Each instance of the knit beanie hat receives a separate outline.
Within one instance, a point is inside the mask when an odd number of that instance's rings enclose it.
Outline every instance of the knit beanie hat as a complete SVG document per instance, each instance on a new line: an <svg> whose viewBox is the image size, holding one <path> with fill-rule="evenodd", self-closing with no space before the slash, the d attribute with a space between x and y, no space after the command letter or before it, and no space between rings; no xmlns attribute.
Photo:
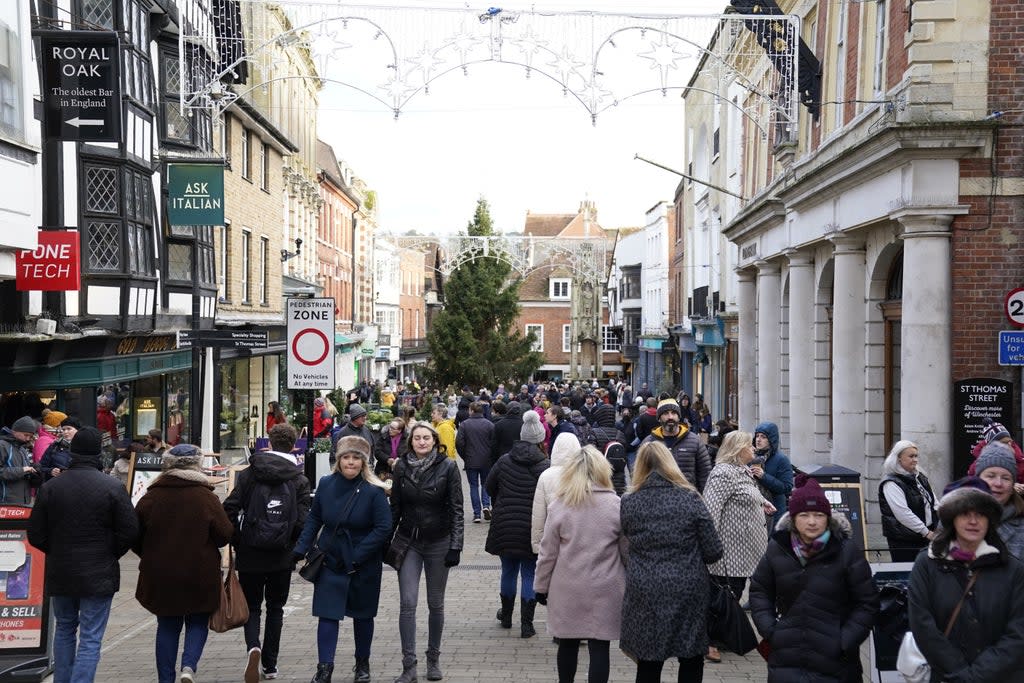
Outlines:
<svg viewBox="0 0 1024 683"><path fill-rule="evenodd" d="M70 426L77 430L82 428L81 422L76 418L72 416L68 416L61 421L59 425L61 427Z"/></svg>
<svg viewBox="0 0 1024 683"><path fill-rule="evenodd" d="M29 416L23 416L14 422L11 428L11 432L21 432L34 434L38 432L39 424L34 419Z"/></svg>
<svg viewBox="0 0 1024 683"><path fill-rule="evenodd" d="M70 444L70 453L72 461L81 459L90 460L97 458L101 454L102 448L102 432L93 427L85 427L77 431ZM82 459L78 456L84 456Z"/></svg>
<svg viewBox="0 0 1024 683"><path fill-rule="evenodd" d="M200 471L202 470L202 452L198 447L190 444L179 444L164 453L162 459L162 470L178 469Z"/></svg>
<svg viewBox="0 0 1024 683"><path fill-rule="evenodd" d="M314 399L314 406L319 407L321 407L325 405L325 401L322 397L318 397Z"/></svg>
<svg viewBox="0 0 1024 683"><path fill-rule="evenodd" d="M788 510L792 518L802 512L821 512L831 517L832 512L831 505L826 497L824 492L817 481L802 473L796 476L795 487L788 502Z"/></svg>
<svg viewBox="0 0 1024 683"><path fill-rule="evenodd" d="M367 410L358 404L353 404L349 409L349 415L350 419L355 419L359 417L363 416L367 414Z"/></svg>
<svg viewBox="0 0 1024 683"><path fill-rule="evenodd" d="M657 417L660 418L664 412L673 411L678 415L682 415L679 404L673 399L665 399L657 404Z"/></svg>
<svg viewBox="0 0 1024 683"><path fill-rule="evenodd" d="M42 421L48 427L55 429L61 426L62 421L68 417L66 414L60 411L51 410L43 416Z"/></svg>
<svg viewBox="0 0 1024 683"><path fill-rule="evenodd" d="M544 427L540 423L539 416L536 412L531 410L523 414L523 424L520 433L520 439L529 443L538 444L544 441L546 434Z"/></svg>
<svg viewBox="0 0 1024 683"><path fill-rule="evenodd" d="M986 417L983 421L984 426L983 435L986 442L990 444L1004 438L1011 436L1009 432L1005 426Z"/></svg>
<svg viewBox="0 0 1024 683"><path fill-rule="evenodd" d="M367 441L363 437L357 436L346 436L339 439L335 451L336 455L340 456L347 453L355 453L365 460L369 460L370 454L370 447Z"/></svg>
<svg viewBox="0 0 1024 683"><path fill-rule="evenodd" d="M992 495L986 482L978 477L974 476L960 479L947 485L938 504L938 513L942 526L947 529L954 529L954 520L957 516L972 511L976 511L986 516L989 520L990 530L996 528L1001 521L1002 507Z"/></svg>
<svg viewBox="0 0 1024 683"><path fill-rule="evenodd" d="M1011 448L1002 442L994 441L984 446L981 451L975 463L975 475L980 476L984 470L993 467L997 467L1002 468L1009 472L1015 480L1017 476L1017 469L1015 457Z"/></svg>

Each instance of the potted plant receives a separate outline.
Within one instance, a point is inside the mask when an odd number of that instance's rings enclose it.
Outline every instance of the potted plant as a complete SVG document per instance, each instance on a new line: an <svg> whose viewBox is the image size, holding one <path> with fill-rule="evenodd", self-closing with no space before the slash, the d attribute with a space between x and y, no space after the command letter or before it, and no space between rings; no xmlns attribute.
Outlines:
<svg viewBox="0 0 1024 683"><path fill-rule="evenodd" d="M391 410L384 409L370 411L367 416L367 426L373 431L380 431L383 426L388 424L394 419L394 415Z"/></svg>

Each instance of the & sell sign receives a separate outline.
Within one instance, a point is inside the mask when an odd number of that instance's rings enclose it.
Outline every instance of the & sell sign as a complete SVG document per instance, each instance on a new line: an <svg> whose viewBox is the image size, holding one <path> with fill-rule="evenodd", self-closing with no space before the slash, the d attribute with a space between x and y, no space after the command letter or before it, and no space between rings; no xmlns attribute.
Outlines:
<svg viewBox="0 0 1024 683"><path fill-rule="evenodd" d="M37 239L38 246L31 250L22 250L16 253L16 290L21 291L76 291L80 289L80 248L79 233L75 231L51 231L39 231Z"/></svg>
<svg viewBox="0 0 1024 683"><path fill-rule="evenodd" d="M179 226L204 225L224 225L224 166L214 164L168 164L168 218L170 225Z"/></svg>

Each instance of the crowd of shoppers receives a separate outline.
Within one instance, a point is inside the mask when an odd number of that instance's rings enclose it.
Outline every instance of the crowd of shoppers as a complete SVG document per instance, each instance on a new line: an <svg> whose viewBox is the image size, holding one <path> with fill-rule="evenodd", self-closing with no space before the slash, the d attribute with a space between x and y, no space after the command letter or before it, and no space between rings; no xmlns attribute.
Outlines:
<svg viewBox="0 0 1024 683"><path fill-rule="evenodd" d="M709 607L713 594L748 595L750 617L760 636L769 681L862 681L861 651L879 612L879 595L849 519L836 511L819 482L794 471L775 423L763 422L747 433L727 421L713 422L702 396L655 394L648 386L555 386L548 384L451 396L419 391L429 423L417 421L406 391L390 392L395 417L377 433L367 426L369 396L357 388L340 414L326 398L315 403L315 431L333 440L331 471L312 488L293 453L297 435L277 405L268 411L269 449L253 453L222 504L204 470L201 449L181 442L171 448L154 429L137 450L160 457L163 468L133 508L124 481L134 453L127 448L123 466L102 462L110 428L95 429L58 410L17 418L0 432L0 491L6 504L34 505L27 541L47 554L46 585L53 604L55 682L94 680L112 597L120 588L119 558L133 548L140 561L136 600L158 619L153 653L158 683L194 683L223 586L223 549L230 543L249 614L244 626L244 683L276 679L293 571L299 562L322 552L323 565L312 581L317 653L311 683L332 682L342 620L352 619L353 683L367 683L386 558L397 570L401 668L394 683L419 681L416 616L424 578L427 611L426 680L445 679L441 659L448 577L462 559L465 521L488 524L484 549L499 560L497 628L511 629L518 605L520 638L533 638L538 607L557 646L556 675L560 683L576 680L581 644L586 643L589 682L609 681L612 641L635 662L637 683L660 681L666 660L678 660L678 681L701 681L707 662L722 661L721 643L709 639ZM884 460L878 494L881 527L893 562L913 562L908 598L910 630L936 681L1017 681L1024 659L1019 643L1024 639L1024 503L1019 452L1003 425L990 422L973 453L972 477L952 484L939 499L925 471L927 457L913 441L897 440ZM471 492L468 512L461 493L467 482ZM98 415L111 407L105 395L98 403Z"/></svg>

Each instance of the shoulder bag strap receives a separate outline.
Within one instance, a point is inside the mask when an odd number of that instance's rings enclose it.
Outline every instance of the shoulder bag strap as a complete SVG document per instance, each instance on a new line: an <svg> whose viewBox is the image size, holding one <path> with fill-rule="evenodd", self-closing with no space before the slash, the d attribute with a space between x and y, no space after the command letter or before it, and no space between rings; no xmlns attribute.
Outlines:
<svg viewBox="0 0 1024 683"><path fill-rule="evenodd" d="M970 578L959 601L954 610L944 631L944 635L947 639L961 611L961 609L968 595L975 583L980 572L975 571Z"/></svg>

